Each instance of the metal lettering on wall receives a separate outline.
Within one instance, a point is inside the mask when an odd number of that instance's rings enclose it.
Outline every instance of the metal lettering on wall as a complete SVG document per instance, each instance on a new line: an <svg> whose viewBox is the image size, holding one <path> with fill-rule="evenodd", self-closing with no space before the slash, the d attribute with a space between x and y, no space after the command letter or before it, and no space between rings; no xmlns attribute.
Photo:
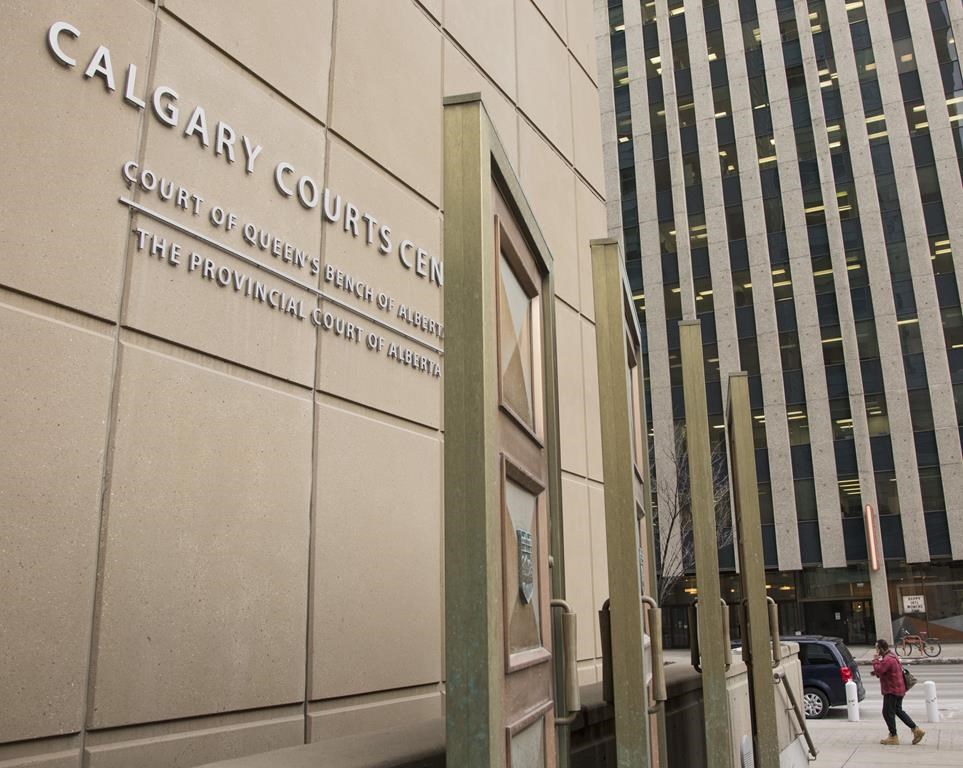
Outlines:
<svg viewBox="0 0 963 768"><path fill-rule="evenodd" d="M142 225L133 229L136 251L219 287L232 290L239 300L247 300L301 322L309 322L323 331L433 378L440 378L444 325L438 320L334 264L324 262L306 248L207 199L194 187L167 177L158 169L142 167L136 160L128 160L120 170L121 179L131 193L140 189L152 202L148 205L121 194L118 201L134 211L185 236L179 243ZM290 162L282 161L274 165L270 184L276 193L310 211L320 210L321 220L384 256L393 254L404 272L439 289L444 285L444 262L409 239L396 239L392 226L296 169ZM246 174L255 174L264 147L222 120L214 122L199 103L188 113L178 92L168 85L157 85L149 95L138 88L138 68L131 62L124 71L121 97L127 106L151 114L162 126L182 132L192 145L208 151L232 164L239 160ZM47 45L51 56L68 70L78 66L76 47L82 32L67 22L57 21L48 28ZM108 91L115 92L119 84L108 46L96 45L82 72L84 79L100 78ZM199 230L206 223L219 235L236 231L250 252L232 246ZM320 278L324 289L270 265L271 260L302 269L306 278ZM186 212L199 223L189 227L168 215ZM198 253L196 242L220 252L224 258ZM307 298L319 297L330 309L304 306ZM266 276L285 282L283 290L264 282ZM388 330L405 341L391 341L379 331Z"/></svg>

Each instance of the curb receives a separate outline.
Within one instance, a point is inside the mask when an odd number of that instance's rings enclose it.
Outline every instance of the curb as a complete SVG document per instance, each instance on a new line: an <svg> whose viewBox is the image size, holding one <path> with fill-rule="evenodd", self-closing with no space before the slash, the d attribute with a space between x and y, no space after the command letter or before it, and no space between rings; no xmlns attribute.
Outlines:
<svg viewBox="0 0 963 768"><path fill-rule="evenodd" d="M905 665L940 665L963 664L963 658L959 657L949 657L945 658L900 658L900 662ZM872 660L868 659L857 659L857 666L872 666Z"/></svg>

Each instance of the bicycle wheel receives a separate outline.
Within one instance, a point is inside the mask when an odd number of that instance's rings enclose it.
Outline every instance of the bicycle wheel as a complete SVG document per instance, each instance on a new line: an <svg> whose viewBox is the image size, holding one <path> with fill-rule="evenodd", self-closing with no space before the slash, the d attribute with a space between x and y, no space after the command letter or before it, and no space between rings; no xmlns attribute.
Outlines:
<svg viewBox="0 0 963 768"><path fill-rule="evenodd" d="M923 649L926 656L931 657L939 656L941 652L941 645L939 640L935 639L928 639Z"/></svg>
<svg viewBox="0 0 963 768"><path fill-rule="evenodd" d="M905 642L906 641L901 641L895 644L895 650L898 656L903 657L908 657L912 655L913 645Z"/></svg>

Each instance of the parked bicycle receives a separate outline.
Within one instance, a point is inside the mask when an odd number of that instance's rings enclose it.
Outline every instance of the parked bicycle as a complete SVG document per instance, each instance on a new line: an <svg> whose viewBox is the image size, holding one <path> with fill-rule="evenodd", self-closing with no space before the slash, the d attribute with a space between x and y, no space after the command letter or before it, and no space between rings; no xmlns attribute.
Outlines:
<svg viewBox="0 0 963 768"><path fill-rule="evenodd" d="M903 629L898 636L895 644L895 648L897 655L904 658L912 656L914 649L918 651L921 656L934 657L939 656L941 652L941 644L938 638L928 637L926 632L921 632L917 634L910 634L907 630Z"/></svg>

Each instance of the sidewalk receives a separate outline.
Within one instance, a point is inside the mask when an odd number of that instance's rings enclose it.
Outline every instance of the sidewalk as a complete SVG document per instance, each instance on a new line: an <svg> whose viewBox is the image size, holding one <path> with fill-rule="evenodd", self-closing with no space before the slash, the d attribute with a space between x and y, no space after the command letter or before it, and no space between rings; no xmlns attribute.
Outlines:
<svg viewBox="0 0 963 768"><path fill-rule="evenodd" d="M936 768L959 767L963 762L963 722L958 711L941 712L945 719L938 723L925 723L917 710L910 712L927 734L919 745L912 745L910 732L900 725L900 746L884 746L878 743L886 734L884 725L877 708L864 705L860 707L861 721L853 723L847 721L845 709L835 709L823 720L807 722L819 752L817 759L809 764L815 768L882 768L899 765L917 768Z"/></svg>

